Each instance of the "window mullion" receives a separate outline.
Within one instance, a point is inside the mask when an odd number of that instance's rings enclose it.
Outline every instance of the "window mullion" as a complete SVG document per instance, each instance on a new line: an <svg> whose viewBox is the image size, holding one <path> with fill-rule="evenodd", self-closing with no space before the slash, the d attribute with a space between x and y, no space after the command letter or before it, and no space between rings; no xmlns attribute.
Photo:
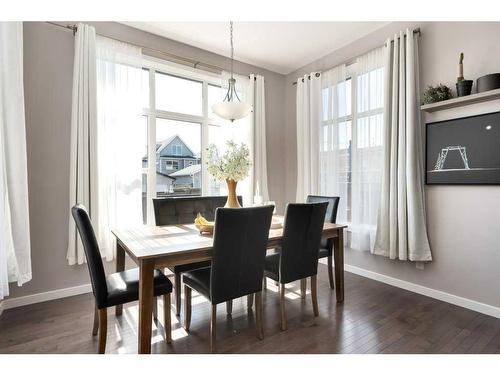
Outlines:
<svg viewBox="0 0 500 375"><path fill-rule="evenodd" d="M152 202L153 198L156 198L156 118L152 113L156 107L155 88L155 73L153 69L149 69L149 104L151 111L148 115L148 163L147 186L147 222L150 226L155 223L153 206Z"/></svg>
<svg viewBox="0 0 500 375"><path fill-rule="evenodd" d="M209 175L206 170L205 164L206 154L206 150L208 146L209 133L208 104L208 85L206 81L203 81L202 91L202 95L203 105L202 103L203 114L201 141L201 162L202 166L201 168L202 190L202 195L209 195L210 187Z"/></svg>

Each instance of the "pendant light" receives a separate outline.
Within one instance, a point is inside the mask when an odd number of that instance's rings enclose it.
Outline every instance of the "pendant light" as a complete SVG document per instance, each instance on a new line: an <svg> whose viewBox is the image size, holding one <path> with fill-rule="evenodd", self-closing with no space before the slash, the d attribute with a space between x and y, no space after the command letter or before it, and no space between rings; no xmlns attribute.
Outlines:
<svg viewBox="0 0 500 375"><path fill-rule="evenodd" d="M233 43L233 23L231 20L230 25L230 37L231 59L231 74L228 83L228 90L223 101L215 104L212 106L212 110L215 114L224 119L232 121L246 117L251 112L252 108L249 104L243 103L238 96L236 89L236 80L233 76L234 50Z"/></svg>

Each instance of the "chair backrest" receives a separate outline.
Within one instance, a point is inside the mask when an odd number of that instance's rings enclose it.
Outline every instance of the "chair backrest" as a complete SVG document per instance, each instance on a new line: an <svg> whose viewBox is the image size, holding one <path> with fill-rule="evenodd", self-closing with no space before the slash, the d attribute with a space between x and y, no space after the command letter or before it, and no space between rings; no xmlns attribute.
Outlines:
<svg viewBox="0 0 500 375"><path fill-rule="evenodd" d="M334 196L331 197L327 196L308 195L306 201L307 203L328 202L328 205L325 217L325 222L336 223L336 221L340 197ZM322 239L320 245L321 248L333 249L333 239Z"/></svg>
<svg viewBox="0 0 500 375"><path fill-rule="evenodd" d="M318 203L291 203L287 205L285 215L283 233L283 241L281 252L279 270L281 283L286 283L312 276L317 274L318 252L324 224L325 215L328 203L326 202L320 202Z"/></svg>
<svg viewBox="0 0 500 375"><path fill-rule="evenodd" d="M173 197L152 199L154 208L156 225L170 225L192 223L196 217L199 212L209 221L213 221L215 217L215 210L220 207L224 207L227 200L227 196L199 196L191 197ZM242 197L238 195L238 200L242 205Z"/></svg>
<svg viewBox="0 0 500 375"><path fill-rule="evenodd" d="M336 196L324 196L312 195L308 195L306 202L309 203L328 202L327 210L325 216L325 222L336 223L336 221L340 197Z"/></svg>
<svg viewBox="0 0 500 375"><path fill-rule="evenodd" d="M90 276L93 292L96 300L96 304L98 308L104 307L107 296L107 289L106 278L100 251L93 227L86 208L82 204L78 204L71 208L72 215L74 219L83 244Z"/></svg>
<svg viewBox="0 0 500 375"><path fill-rule="evenodd" d="M274 206L262 206L247 208L217 208L216 213L211 274L211 302L215 304L261 291L267 244Z"/></svg>

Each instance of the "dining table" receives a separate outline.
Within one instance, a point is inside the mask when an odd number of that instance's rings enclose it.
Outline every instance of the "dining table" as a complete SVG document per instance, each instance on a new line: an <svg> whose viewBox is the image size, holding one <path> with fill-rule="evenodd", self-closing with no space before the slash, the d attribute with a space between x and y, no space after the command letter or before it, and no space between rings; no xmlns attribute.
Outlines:
<svg viewBox="0 0 500 375"><path fill-rule="evenodd" d="M125 270L125 253L138 265L140 277L139 281L138 350L139 354L147 354L151 352L152 313L154 300L153 289L153 280L154 270L179 265L211 260L213 244L213 236L209 234L200 234L194 224L178 224L180 225L157 226L145 225L133 228L113 229L112 233L116 238L116 271L121 272ZM344 300L344 256L343 229L348 226L325 222L322 234L323 238L332 238L334 246L333 252L334 260L336 301L341 304ZM270 251L281 246L283 237L283 227L277 228L273 226L269 232L267 247ZM114 312L118 316L122 314L123 305L117 305ZM273 215L273 222L282 222L284 217L277 215Z"/></svg>

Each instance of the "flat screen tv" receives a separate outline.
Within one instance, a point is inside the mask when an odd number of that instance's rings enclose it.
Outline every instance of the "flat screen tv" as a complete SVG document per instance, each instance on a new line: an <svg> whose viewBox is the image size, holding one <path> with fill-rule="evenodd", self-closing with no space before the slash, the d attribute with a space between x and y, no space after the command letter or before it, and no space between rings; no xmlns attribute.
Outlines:
<svg viewBox="0 0 500 375"><path fill-rule="evenodd" d="M452 184L463 185L474 184L479 185L500 184L500 112L430 123L426 124L426 184Z"/></svg>

